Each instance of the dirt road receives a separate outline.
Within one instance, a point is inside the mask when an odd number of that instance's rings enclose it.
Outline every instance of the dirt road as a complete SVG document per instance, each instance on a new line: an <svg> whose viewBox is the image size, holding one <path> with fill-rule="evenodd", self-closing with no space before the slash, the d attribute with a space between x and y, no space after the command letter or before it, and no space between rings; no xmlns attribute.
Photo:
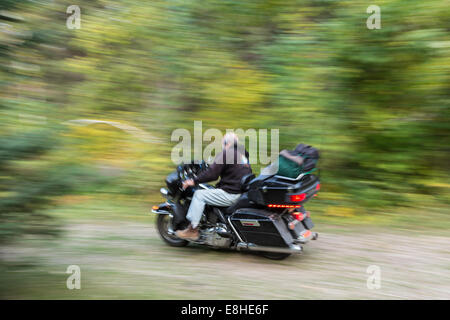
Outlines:
<svg viewBox="0 0 450 320"><path fill-rule="evenodd" d="M345 232L329 227L323 232L317 227L320 237L306 246L303 254L291 257L283 261L272 261L252 254L206 249L196 246L173 248L166 245L161 241L153 225L132 223L101 225L85 223L71 225L64 237L56 241L36 242L32 245L9 248L3 251L4 256L10 260L21 258L36 259L39 268L32 273L25 271L9 272L6 286L10 286L15 277L28 280L18 282L17 290L9 290L6 298L103 299L271 299L450 299L450 238L441 236L418 235L382 230L361 231L349 229ZM67 290L66 285L66 270L68 265L78 265L82 272L82 290ZM367 268L372 265L379 266L381 274L380 289L367 288Z"/></svg>

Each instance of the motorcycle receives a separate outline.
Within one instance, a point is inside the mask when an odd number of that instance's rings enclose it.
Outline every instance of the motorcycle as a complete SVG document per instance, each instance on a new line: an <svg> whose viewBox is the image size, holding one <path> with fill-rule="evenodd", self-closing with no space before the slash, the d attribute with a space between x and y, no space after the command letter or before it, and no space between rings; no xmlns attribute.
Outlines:
<svg viewBox="0 0 450 320"><path fill-rule="evenodd" d="M252 174L243 177L240 184L242 194L235 204L229 207L222 207L206 206L199 225L200 236L198 240L192 241L181 239L176 236L175 231L186 228L190 223L185 217L194 193L198 189L215 188L208 184L201 184L183 189L182 185L183 181L194 177L201 171L207 169L208 165L203 161L179 165L176 170L168 175L165 180L167 187L160 190L162 196L166 198L165 202L152 207L152 213L157 215L156 223L157 229L162 239L171 246L182 247L192 243L208 246L212 248L223 248L241 251L255 251L267 258L277 260L282 260L293 254L301 253L305 244L318 238L318 233L311 231L314 226L310 216L310 212L305 210L304 204L315 196L320 189L319 177L311 172L301 174L296 178L291 178L275 175L261 175L257 177Z"/></svg>

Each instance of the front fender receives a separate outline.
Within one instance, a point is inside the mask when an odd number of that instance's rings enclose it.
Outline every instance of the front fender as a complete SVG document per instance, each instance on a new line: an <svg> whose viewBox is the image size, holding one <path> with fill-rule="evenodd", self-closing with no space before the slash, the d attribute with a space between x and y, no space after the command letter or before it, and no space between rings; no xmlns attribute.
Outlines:
<svg viewBox="0 0 450 320"><path fill-rule="evenodd" d="M155 206L152 207L152 213L153 213L161 215L169 215L173 220L173 226L177 227L178 226L182 225L189 222L186 219L186 209L178 203L172 202L166 202L159 205Z"/></svg>
<svg viewBox="0 0 450 320"><path fill-rule="evenodd" d="M172 212L173 214L175 208L175 204L171 204L171 203L166 202L158 205L153 206L151 212L157 214L167 214L172 215Z"/></svg>

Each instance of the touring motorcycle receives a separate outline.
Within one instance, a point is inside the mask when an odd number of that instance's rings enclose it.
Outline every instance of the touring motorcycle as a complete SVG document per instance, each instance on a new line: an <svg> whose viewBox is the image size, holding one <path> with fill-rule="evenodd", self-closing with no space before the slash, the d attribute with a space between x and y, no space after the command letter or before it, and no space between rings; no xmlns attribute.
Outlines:
<svg viewBox="0 0 450 320"><path fill-rule="evenodd" d="M194 193L197 189L215 188L208 184L200 184L183 190L182 185L183 181L194 177L209 166L203 161L179 165L176 170L168 175L165 180L167 187L160 190L162 196L166 198L165 202L152 207L152 213L157 214L156 226L161 238L170 246L181 247L193 243L214 248L223 248L242 251L255 251L270 259L281 260L293 254L302 253L303 245L318 238L318 233L311 231L314 226L310 216L310 212L305 210L304 204L315 196L320 189L319 176L310 172L300 174L297 178L284 177L274 174L256 176L252 174L243 177L240 184L242 195L231 207L224 207L206 206L199 225L200 238L193 242L176 237L175 231L186 228L189 224L186 218L187 211Z"/></svg>

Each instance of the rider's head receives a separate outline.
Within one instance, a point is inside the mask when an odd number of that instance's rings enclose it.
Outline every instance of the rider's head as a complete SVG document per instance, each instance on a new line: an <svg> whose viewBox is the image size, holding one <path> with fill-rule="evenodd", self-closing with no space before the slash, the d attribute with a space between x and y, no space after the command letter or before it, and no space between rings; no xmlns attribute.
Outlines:
<svg viewBox="0 0 450 320"><path fill-rule="evenodd" d="M222 140L222 144L224 148L228 148L229 147L237 144L238 142L238 137L235 133L229 132L230 133L226 133Z"/></svg>

